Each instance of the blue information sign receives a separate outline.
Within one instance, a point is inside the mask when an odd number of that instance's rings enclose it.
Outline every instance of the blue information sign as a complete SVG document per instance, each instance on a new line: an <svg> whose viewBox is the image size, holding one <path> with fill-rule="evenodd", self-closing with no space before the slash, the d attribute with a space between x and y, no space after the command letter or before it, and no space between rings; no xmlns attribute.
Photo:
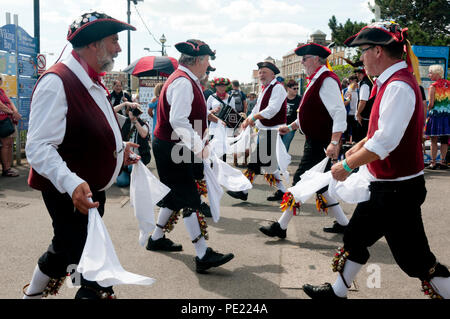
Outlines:
<svg viewBox="0 0 450 319"><path fill-rule="evenodd" d="M18 71L19 75L24 76L34 77L36 78L38 73L37 72L37 65L36 56L29 56L19 55L18 58Z"/></svg>
<svg viewBox="0 0 450 319"><path fill-rule="evenodd" d="M17 70L16 61L16 57L14 54L6 52L0 52L0 73L10 75L16 75Z"/></svg>
<svg viewBox="0 0 450 319"><path fill-rule="evenodd" d="M9 51L15 51L16 49L16 45L15 38L16 40L15 33L15 25L13 24L9 24L0 28L0 50Z"/></svg>
<svg viewBox="0 0 450 319"><path fill-rule="evenodd" d="M18 124L18 129L21 130L28 130L28 126L30 110L31 98L21 98L20 97L19 102L18 110L22 117Z"/></svg>
<svg viewBox="0 0 450 319"><path fill-rule="evenodd" d="M36 56L37 52L37 47L36 43L35 38L29 35L24 29L19 26L17 28L18 50L20 54L26 54Z"/></svg>
<svg viewBox="0 0 450 319"><path fill-rule="evenodd" d="M24 97L27 98L31 97L34 86L37 80L34 78L29 78L19 77L18 92L18 94L20 98Z"/></svg>

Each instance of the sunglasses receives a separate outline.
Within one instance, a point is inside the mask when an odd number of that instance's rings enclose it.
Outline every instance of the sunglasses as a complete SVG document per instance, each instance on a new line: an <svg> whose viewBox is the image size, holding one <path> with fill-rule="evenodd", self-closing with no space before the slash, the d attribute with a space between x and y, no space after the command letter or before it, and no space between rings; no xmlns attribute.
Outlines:
<svg viewBox="0 0 450 319"><path fill-rule="evenodd" d="M300 88L296 87L290 87L290 89L294 90L298 90Z"/></svg>
<svg viewBox="0 0 450 319"><path fill-rule="evenodd" d="M372 46L366 47L368 48L361 49L361 54L363 54L367 51L375 47L373 44Z"/></svg>
<svg viewBox="0 0 450 319"><path fill-rule="evenodd" d="M314 57L312 56L303 56L301 60L303 62L304 62L308 59Z"/></svg>

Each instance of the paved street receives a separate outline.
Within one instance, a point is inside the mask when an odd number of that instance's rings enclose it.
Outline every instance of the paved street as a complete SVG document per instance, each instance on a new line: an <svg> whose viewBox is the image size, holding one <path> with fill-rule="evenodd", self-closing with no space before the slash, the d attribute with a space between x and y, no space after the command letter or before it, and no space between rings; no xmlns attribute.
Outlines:
<svg viewBox="0 0 450 319"><path fill-rule="evenodd" d="M336 248L342 244L342 236L322 232L322 228L331 225L333 220L316 212L312 200L302 206L300 215L293 218L289 226L286 241L268 238L258 231L259 227L277 219L280 215L278 204L265 200L273 191L259 175L247 202L238 201L225 194L222 199L221 217L217 225L209 218L209 246L221 252L233 252L236 256L231 262L204 275L196 274L193 260L195 252L181 219L169 236L174 241L183 244L184 251L173 253L160 253L150 252L138 245L138 225L128 201L129 190L114 186L108 190L104 220L110 234L121 263L126 270L157 279L153 286L119 286L115 288L118 298L142 299L159 298L165 299L208 298L266 299L307 298L300 287L305 283L334 282L336 276L330 269L331 260ZM0 298L22 298L22 288L30 279L37 260L47 247L52 236L51 222L39 193L26 185L28 166L19 166L20 178L10 178L0 177L1 254L0 259ZM425 299L420 290L420 280L407 277L396 265L384 238L370 249L371 259L359 274L349 295L350 299L365 298L410 298ZM440 262L450 266L450 217L449 210L450 186L450 171L426 171L428 195L423 207L423 218L430 245ZM303 137L297 134L291 146L293 160L289 169L292 176L299 162L303 145ZM77 290L64 285L58 298L73 298ZM343 208L350 218L354 205L343 204ZM152 172L156 174L153 158L150 165Z"/></svg>

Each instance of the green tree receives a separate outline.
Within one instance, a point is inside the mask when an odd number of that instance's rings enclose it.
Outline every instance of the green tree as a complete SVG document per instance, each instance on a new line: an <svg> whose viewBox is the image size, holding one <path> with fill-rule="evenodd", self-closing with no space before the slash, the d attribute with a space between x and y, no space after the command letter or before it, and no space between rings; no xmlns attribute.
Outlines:
<svg viewBox="0 0 450 319"><path fill-rule="evenodd" d="M342 46L346 39L360 31L366 24L362 22L353 22L349 19L343 24L338 22L334 14L329 21L328 25L332 32L332 39L338 46Z"/></svg>
<svg viewBox="0 0 450 319"><path fill-rule="evenodd" d="M382 20L392 20L400 24L400 26L408 28L408 36L411 44L419 45L442 46L446 46L450 45L450 2L447 0L417 0L413 1L409 0L375 0L375 3L379 6Z"/></svg>
<svg viewBox="0 0 450 319"><path fill-rule="evenodd" d="M354 68L351 65L347 64L345 65L332 65L332 66L334 73L336 73L341 81L345 78L347 78L353 74L353 72Z"/></svg>

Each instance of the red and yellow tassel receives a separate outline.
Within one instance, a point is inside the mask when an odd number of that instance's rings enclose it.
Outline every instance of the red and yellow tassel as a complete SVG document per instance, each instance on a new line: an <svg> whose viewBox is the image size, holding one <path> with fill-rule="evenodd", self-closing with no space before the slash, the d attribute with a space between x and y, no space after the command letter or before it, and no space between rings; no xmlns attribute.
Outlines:
<svg viewBox="0 0 450 319"><path fill-rule="evenodd" d="M265 174L264 176L267 181L269 184L269 185L273 187L276 186L277 183L281 181L277 179L276 179L274 175L272 174Z"/></svg>
<svg viewBox="0 0 450 319"><path fill-rule="evenodd" d="M244 174L247 179L253 184L253 183L255 176L255 172L252 171L247 169L248 170L245 170L243 174Z"/></svg>
<svg viewBox="0 0 450 319"><path fill-rule="evenodd" d="M321 194L316 194L316 208L319 213L321 210L326 214L328 214L328 211L327 202L323 195Z"/></svg>
<svg viewBox="0 0 450 319"><path fill-rule="evenodd" d="M200 195L200 196L204 195L203 196L207 197L207 190L206 181L204 180L197 180L196 183L198 192Z"/></svg>
<svg viewBox="0 0 450 319"><path fill-rule="evenodd" d="M284 212L288 209L293 211L293 216L297 215L297 209L301 208L300 207L300 203L297 203L295 200L294 196L289 192L285 192L287 193L284 193L282 201L280 205L280 208L282 212Z"/></svg>

